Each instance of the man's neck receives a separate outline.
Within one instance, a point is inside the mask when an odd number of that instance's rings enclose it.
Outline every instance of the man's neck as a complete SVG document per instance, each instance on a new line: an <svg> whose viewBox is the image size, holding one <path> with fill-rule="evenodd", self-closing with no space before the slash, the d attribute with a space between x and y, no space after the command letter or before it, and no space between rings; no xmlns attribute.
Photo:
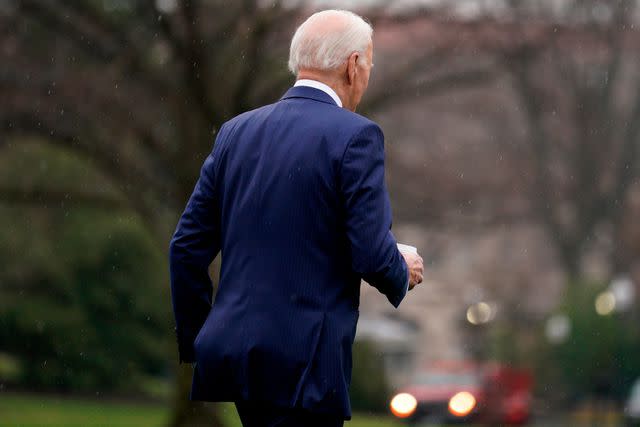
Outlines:
<svg viewBox="0 0 640 427"><path fill-rule="evenodd" d="M346 108L348 104L348 98L346 97L346 93L343 87L339 82L339 80L337 77L325 72L321 72L313 70L300 70L297 77L297 80L301 80L305 79L310 80L314 80L322 83L330 87L337 94L341 101L344 107Z"/></svg>

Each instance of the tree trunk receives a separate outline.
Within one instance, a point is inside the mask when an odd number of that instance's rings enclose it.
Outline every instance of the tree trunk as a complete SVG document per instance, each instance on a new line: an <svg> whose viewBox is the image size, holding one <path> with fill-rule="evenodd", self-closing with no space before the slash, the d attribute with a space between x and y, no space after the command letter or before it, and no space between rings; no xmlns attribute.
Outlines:
<svg viewBox="0 0 640 427"><path fill-rule="evenodd" d="M223 427L224 424L219 415L215 404L203 402L194 402L189 400L189 396L191 388L193 369L190 364L177 364L177 354L174 347L175 360L174 364L175 382L173 392L171 418L167 427ZM212 263L209 270L213 285L213 301L215 298L220 273L221 261L221 257L217 256Z"/></svg>
<svg viewBox="0 0 640 427"><path fill-rule="evenodd" d="M190 364L183 364L178 367L177 362L175 368L176 375L173 400L172 405L173 405L171 417L169 421L169 427L221 427L224 425L216 413L216 408L214 404L202 402L193 402L188 400L191 384L192 374L193 370Z"/></svg>

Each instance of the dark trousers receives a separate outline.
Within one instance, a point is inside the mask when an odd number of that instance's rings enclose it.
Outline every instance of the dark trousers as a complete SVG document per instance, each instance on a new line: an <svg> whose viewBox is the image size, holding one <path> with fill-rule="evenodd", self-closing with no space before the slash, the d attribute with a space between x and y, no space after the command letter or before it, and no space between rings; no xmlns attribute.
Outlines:
<svg viewBox="0 0 640 427"><path fill-rule="evenodd" d="M343 427L344 421L342 416L313 413L300 408L281 408L262 403L257 403L244 401L235 402L243 427Z"/></svg>

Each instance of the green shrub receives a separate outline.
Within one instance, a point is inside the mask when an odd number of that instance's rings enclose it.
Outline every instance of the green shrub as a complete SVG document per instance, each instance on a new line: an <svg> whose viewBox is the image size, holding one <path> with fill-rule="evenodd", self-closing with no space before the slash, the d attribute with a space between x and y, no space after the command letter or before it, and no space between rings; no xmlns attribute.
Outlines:
<svg viewBox="0 0 640 427"><path fill-rule="evenodd" d="M562 308L571 321L571 333L564 343L550 347L550 357L558 366L562 377L575 394L584 391L591 394L605 393L618 398L622 398L632 382L640 373L640 335L630 313L616 313L606 316L599 316L594 309L594 302L598 292L604 290L604 286L585 286L568 296Z"/></svg>
<svg viewBox="0 0 640 427"><path fill-rule="evenodd" d="M166 369L169 344L169 301L165 275L166 264L138 222L95 210L77 209L61 213L54 210L46 215L12 218L13 229L0 231L6 234L13 233L20 238L0 235L0 254L11 268L0 273L0 349L19 361L22 368L19 377L11 379L22 385L40 389L77 390L100 390L132 389L137 386L130 380L138 375L162 375ZM0 213L7 215L16 210L5 208Z"/></svg>

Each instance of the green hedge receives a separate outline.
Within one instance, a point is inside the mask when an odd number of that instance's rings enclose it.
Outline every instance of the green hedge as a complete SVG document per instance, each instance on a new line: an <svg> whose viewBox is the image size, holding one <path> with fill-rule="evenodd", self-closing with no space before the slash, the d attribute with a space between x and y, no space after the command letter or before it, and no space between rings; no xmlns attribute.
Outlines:
<svg viewBox="0 0 640 427"><path fill-rule="evenodd" d="M11 218L10 226L0 230L0 254L8 267L0 273L0 351L19 362L20 372L4 380L37 389L80 390L111 390L136 389L135 378L165 374L170 336L170 306L166 281L166 263L136 220L90 209L29 211L4 206L0 208L0 217Z"/></svg>

